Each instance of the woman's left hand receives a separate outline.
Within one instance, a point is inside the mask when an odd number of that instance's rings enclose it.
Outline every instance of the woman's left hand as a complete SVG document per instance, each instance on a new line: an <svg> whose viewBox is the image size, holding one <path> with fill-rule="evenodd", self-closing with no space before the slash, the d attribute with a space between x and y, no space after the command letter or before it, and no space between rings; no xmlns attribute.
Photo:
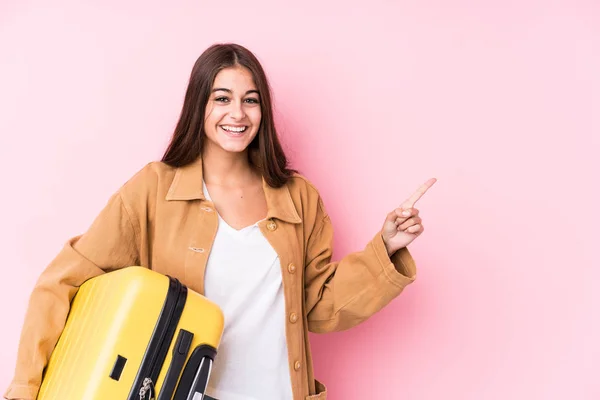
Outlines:
<svg viewBox="0 0 600 400"><path fill-rule="evenodd" d="M400 249L408 245L424 232L424 227L418 209L414 208L414 205L437 180L432 178L425 183L408 199L398 208L388 214L382 228L382 235L387 251L390 256Z"/></svg>

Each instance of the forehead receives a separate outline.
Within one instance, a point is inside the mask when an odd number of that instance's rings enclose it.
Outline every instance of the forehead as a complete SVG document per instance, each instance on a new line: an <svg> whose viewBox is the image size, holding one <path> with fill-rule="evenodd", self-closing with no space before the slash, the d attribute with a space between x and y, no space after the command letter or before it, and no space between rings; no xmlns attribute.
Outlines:
<svg viewBox="0 0 600 400"><path fill-rule="evenodd" d="M240 91L245 92L249 90L256 90L256 86L252 74L246 67L239 66L222 69L216 76L213 84L213 88L225 88L234 91Z"/></svg>

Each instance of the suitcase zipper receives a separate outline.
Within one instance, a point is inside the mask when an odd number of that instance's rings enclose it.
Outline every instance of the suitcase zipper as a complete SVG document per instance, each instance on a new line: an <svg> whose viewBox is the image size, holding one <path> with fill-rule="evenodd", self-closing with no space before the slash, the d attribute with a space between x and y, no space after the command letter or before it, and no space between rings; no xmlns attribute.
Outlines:
<svg viewBox="0 0 600 400"><path fill-rule="evenodd" d="M187 296L187 287L174 278L169 277L169 286L164 304L139 368L137 375L127 400L146 400L147 393L151 395L150 399L154 398L156 393L153 386L156 381L161 370L176 329L178 323L184 308Z"/></svg>
<svg viewBox="0 0 600 400"><path fill-rule="evenodd" d="M139 395L139 399L142 400L146 400L146 394L147 392L148 394L148 398L147 400L153 400L154 398L154 386L152 380L149 378L145 378L143 382L142 388L140 390Z"/></svg>

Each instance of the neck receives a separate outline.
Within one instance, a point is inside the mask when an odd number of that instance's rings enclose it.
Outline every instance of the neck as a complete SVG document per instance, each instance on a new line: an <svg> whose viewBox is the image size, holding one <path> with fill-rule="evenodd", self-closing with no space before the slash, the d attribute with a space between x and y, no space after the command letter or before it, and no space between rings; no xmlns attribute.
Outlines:
<svg viewBox="0 0 600 400"><path fill-rule="evenodd" d="M203 179L208 184L214 184L222 186L244 186L256 179L257 173L251 165L249 161L247 152L236 153L232 153L224 151L218 152L212 149L206 148L202 155L203 171Z"/></svg>

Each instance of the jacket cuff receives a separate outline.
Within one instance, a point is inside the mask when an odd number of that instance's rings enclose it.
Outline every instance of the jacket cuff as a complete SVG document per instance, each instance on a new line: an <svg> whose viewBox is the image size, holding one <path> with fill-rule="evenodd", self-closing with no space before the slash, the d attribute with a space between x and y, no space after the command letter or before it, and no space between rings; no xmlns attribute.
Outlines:
<svg viewBox="0 0 600 400"><path fill-rule="evenodd" d="M25 385L12 383L8 388L4 395L4 398L9 400L16 399L35 400L39 391L39 387L32 385Z"/></svg>
<svg viewBox="0 0 600 400"><path fill-rule="evenodd" d="M385 274L389 281L391 283L402 288L408 285L414 281L416 277L416 265L409 251L406 247L402 248L397 251L390 257L385 246L381 232L378 232L372 242L373 247Z"/></svg>

